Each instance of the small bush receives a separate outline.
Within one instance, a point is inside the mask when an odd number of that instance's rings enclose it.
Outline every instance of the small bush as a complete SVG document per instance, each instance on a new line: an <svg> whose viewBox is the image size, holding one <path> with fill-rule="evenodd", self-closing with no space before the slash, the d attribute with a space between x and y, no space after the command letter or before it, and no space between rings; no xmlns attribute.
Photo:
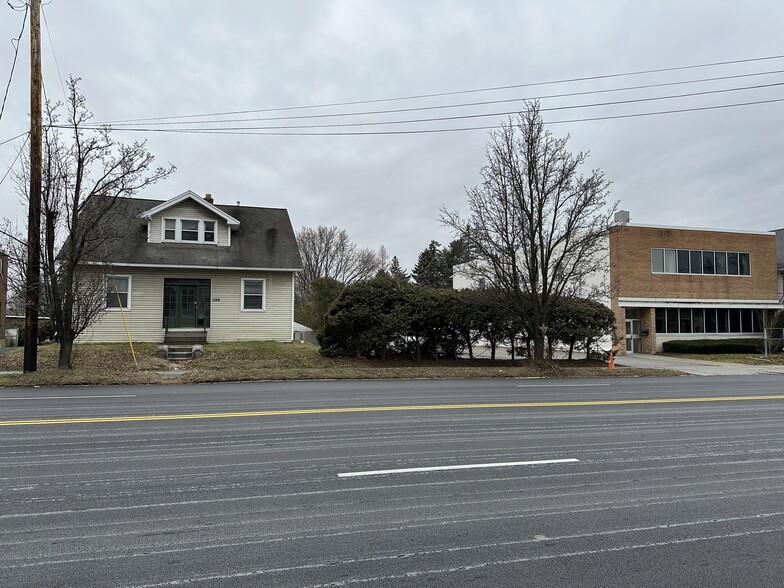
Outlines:
<svg viewBox="0 0 784 588"><path fill-rule="evenodd" d="M712 339L690 340L678 340L664 341L662 350L666 353L703 354L762 353L763 349L763 339L759 338L752 339Z"/></svg>

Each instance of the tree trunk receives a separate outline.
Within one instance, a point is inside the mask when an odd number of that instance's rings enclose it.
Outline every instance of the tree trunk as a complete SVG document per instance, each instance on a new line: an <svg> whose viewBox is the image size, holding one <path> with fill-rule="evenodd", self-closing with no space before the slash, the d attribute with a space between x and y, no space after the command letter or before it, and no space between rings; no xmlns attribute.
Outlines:
<svg viewBox="0 0 784 588"><path fill-rule="evenodd" d="M590 338L586 340L585 349L586 356L585 360L590 360L590 350L591 340Z"/></svg>
<svg viewBox="0 0 784 588"><path fill-rule="evenodd" d="M515 338L513 335L511 338L510 336L511 344L511 360L514 361L515 359Z"/></svg>
<svg viewBox="0 0 784 588"><path fill-rule="evenodd" d="M569 349L568 354L568 359L570 362L573 358L573 351L575 346L575 342L574 341L570 341Z"/></svg>
<svg viewBox="0 0 784 588"><path fill-rule="evenodd" d="M64 335L60 337L60 346L58 368L61 369L71 369L71 362L73 347L73 338Z"/></svg>
<svg viewBox="0 0 784 588"><path fill-rule="evenodd" d="M496 342L495 340L491 340L491 360L495 360L496 356Z"/></svg>
<svg viewBox="0 0 784 588"><path fill-rule="evenodd" d="M534 346L534 360L543 361L545 352L545 343L543 334L537 333L532 337Z"/></svg>

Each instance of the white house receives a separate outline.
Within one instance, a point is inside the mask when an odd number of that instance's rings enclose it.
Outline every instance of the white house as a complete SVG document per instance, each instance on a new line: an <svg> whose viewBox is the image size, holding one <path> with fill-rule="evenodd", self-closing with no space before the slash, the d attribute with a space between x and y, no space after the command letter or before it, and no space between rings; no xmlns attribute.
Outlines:
<svg viewBox="0 0 784 588"><path fill-rule="evenodd" d="M85 263L85 270L106 272L106 308L95 322L78 338L78 342L109 342L126 340L124 317L133 340L151 342L182 340L205 342L252 340L292 341L293 335L294 274L303 269L293 229L286 210L280 209L215 204L209 193L203 198L189 191L168 200L128 199L118 202L121 214L110 217L117 225L117 233L107 240L100 257L110 260L110 272L97 254Z"/></svg>

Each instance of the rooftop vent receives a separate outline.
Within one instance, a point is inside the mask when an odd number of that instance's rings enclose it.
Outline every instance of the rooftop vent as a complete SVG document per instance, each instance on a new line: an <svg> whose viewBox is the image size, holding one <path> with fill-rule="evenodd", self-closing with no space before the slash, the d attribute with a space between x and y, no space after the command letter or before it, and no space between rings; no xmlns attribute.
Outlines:
<svg viewBox="0 0 784 588"><path fill-rule="evenodd" d="M623 210L618 210L615 214L614 218L614 222L620 224L624 224L628 223L630 219L630 215L629 211Z"/></svg>

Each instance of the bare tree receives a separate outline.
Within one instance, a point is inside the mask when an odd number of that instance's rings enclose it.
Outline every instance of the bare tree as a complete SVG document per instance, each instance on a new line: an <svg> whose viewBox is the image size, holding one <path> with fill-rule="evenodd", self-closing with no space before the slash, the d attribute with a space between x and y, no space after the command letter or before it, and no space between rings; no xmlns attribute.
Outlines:
<svg viewBox="0 0 784 588"><path fill-rule="evenodd" d="M298 303L303 304L309 302L312 281L316 278L327 277L337 280L345 285L373 277L382 267L382 257L370 248L360 248L350 239L347 232L334 226L330 227L320 226L316 228L303 227L297 232L296 237L303 263L303 271L297 274L296 295Z"/></svg>
<svg viewBox="0 0 784 588"><path fill-rule="evenodd" d="M174 166L153 168L153 158L142 141L127 144L114 141L109 126L96 127L90 124L92 113L87 109L85 98L78 91L78 79L70 78L67 85L68 95L66 104L47 104L44 128L41 217L41 255L43 303L56 328L60 341L59 368L70 368L74 341L107 305L107 275L111 273L111 259L107 258L107 240L121 237L128 223L123 221L124 208L122 202L140 190L170 175L174 170ZM29 167L24 162L17 178L18 188L26 203ZM19 239L9 231L7 222L4 232L8 242L18 243ZM65 120L61 124L59 111L65 108Z"/></svg>
<svg viewBox="0 0 784 588"><path fill-rule="evenodd" d="M470 272L501 289L522 320L525 328L534 343L534 359L543 359L548 325L556 305L561 297L573 294L586 277L599 270L603 262L601 253L611 219L617 205L608 205L609 184L601 170L592 170L588 176L578 175L588 153L570 153L567 149L568 137L557 138L544 128L538 102L527 102L525 110L493 132L486 150L487 163L481 170L482 183L467 190L469 211L468 217L442 209L441 222L455 231L469 246L476 260L469 263Z"/></svg>

